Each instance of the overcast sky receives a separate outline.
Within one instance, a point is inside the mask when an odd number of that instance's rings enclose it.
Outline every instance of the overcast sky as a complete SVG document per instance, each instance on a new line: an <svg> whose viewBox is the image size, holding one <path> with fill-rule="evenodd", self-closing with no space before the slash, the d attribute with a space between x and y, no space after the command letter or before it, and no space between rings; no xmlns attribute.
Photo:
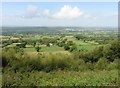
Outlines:
<svg viewBox="0 0 120 88"><path fill-rule="evenodd" d="M70 3L64 2L37 2L33 3L27 2L5 2L7 3L3 3L1 7L0 5L0 8L2 8L2 14L1 13L0 15L2 15L2 24L4 26L100 26L98 27L105 26L109 27L107 26L117 27L118 19L118 3L116 2L101 2L103 3L97 2L68 2Z"/></svg>

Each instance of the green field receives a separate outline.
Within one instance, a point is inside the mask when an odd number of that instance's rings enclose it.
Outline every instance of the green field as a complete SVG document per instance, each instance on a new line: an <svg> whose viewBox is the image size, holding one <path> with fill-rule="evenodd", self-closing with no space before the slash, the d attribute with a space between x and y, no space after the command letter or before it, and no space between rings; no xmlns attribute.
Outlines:
<svg viewBox="0 0 120 88"><path fill-rule="evenodd" d="M64 48L63 47L55 46L48 47L46 46L42 46L41 50L42 52L51 51L64 51ZM81 49L84 50L89 50L87 51L92 50L102 45L83 45L81 46L77 46L77 47L80 51ZM32 48L24 48L24 51L27 52L35 52L36 51L35 48L31 47Z"/></svg>
<svg viewBox="0 0 120 88"><path fill-rule="evenodd" d="M63 47L55 46L51 46L49 47L43 46L41 50L44 51L64 51L64 48Z"/></svg>
<svg viewBox="0 0 120 88"><path fill-rule="evenodd" d="M77 45L91 45L93 44L86 43L80 40L74 40L73 42Z"/></svg>
<svg viewBox="0 0 120 88"><path fill-rule="evenodd" d="M93 44L87 43L83 41L79 40L74 40L73 42L76 44L78 49L81 50L81 49L84 50L89 50L87 51L92 50L102 45L98 44Z"/></svg>
<svg viewBox="0 0 120 88"><path fill-rule="evenodd" d="M48 46L42 46L40 51L44 52L49 51L64 51L64 48L63 47L55 46L46 47ZM27 52L35 52L36 51L35 48L24 48L24 51Z"/></svg>
<svg viewBox="0 0 120 88"><path fill-rule="evenodd" d="M93 50L98 47L102 45L81 45L83 46L78 46L78 49L81 50L81 49L84 50L89 50L87 51L92 50Z"/></svg>

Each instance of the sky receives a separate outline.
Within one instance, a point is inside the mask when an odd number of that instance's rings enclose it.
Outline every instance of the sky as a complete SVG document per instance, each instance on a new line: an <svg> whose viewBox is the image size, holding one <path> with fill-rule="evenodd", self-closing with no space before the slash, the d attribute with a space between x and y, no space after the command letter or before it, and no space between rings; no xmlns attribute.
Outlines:
<svg viewBox="0 0 120 88"><path fill-rule="evenodd" d="M118 23L118 3L116 2L4 2L0 7L2 10L2 14L0 13L1 18L0 19L2 19L2 26L87 26L110 27L117 27Z"/></svg>

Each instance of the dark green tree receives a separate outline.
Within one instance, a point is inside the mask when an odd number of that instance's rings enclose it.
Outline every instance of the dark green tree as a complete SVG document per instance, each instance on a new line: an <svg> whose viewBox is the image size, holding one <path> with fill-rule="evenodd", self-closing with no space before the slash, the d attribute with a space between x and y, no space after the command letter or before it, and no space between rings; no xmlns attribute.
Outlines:
<svg viewBox="0 0 120 88"><path fill-rule="evenodd" d="M69 45L65 45L64 48L65 50L69 50L70 48L70 46Z"/></svg>
<svg viewBox="0 0 120 88"><path fill-rule="evenodd" d="M38 53L41 49L42 48L38 46L34 48L36 49L36 50Z"/></svg>

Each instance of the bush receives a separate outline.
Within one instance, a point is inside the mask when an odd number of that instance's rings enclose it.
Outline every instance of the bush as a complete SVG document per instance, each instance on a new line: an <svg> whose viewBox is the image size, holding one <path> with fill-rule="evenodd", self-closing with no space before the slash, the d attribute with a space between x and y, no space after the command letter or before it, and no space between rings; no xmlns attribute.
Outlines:
<svg viewBox="0 0 120 88"><path fill-rule="evenodd" d="M95 64L95 68L99 70L107 70L108 64L108 60L106 58L102 57L103 58L100 58L98 62Z"/></svg>
<svg viewBox="0 0 120 88"><path fill-rule="evenodd" d="M94 64L95 63L87 62L86 65L88 70L92 70L93 71L95 69Z"/></svg>
<svg viewBox="0 0 120 88"><path fill-rule="evenodd" d="M69 62L71 59L70 55L58 53L56 54L51 54L47 57L49 58L46 58L45 65L45 70L51 71L50 70L52 71L53 70L59 70L57 69L63 70L69 68L69 64L71 64ZM68 60L69 60L69 61L68 62Z"/></svg>
<svg viewBox="0 0 120 88"><path fill-rule="evenodd" d="M8 63L7 59L3 56L2 57L2 67L6 67L8 64Z"/></svg>
<svg viewBox="0 0 120 88"><path fill-rule="evenodd" d="M77 49L76 45L72 45L70 48L70 52L74 51L78 50Z"/></svg>
<svg viewBox="0 0 120 88"><path fill-rule="evenodd" d="M64 47L65 50L69 50L70 48L70 46L66 45Z"/></svg>
<svg viewBox="0 0 120 88"><path fill-rule="evenodd" d="M120 59L116 59L112 62L110 62L110 64L108 66L108 70L118 69L118 62L119 64L118 60Z"/></svg>
<svg viewBox="0 0 120 88"><path fill-rule="evenodd" d="M36 49L36 50L38 53L41 49L42 48L38 46L34 48Z"/></svg>
<svg viewBox="0 0 120 88"><path fill-rule="evenodd" d="M23 60L18 60L20 61L15 64L16 65L11 66L13 67L12 70L13 68L16 73L18 71L23 72L30 72L34 70L36 70L40 71L42 68L42 66L40 62L40 59L34 58L35 59L26 58Z"/></svg>
<svg viewBox="0 0 120 88"><path fill-rule="evenodd" d="M74 59L73 61L72 59L70 66L68 70L77 71L84 71L89 70L86 64L83 59Z"/></svg>

